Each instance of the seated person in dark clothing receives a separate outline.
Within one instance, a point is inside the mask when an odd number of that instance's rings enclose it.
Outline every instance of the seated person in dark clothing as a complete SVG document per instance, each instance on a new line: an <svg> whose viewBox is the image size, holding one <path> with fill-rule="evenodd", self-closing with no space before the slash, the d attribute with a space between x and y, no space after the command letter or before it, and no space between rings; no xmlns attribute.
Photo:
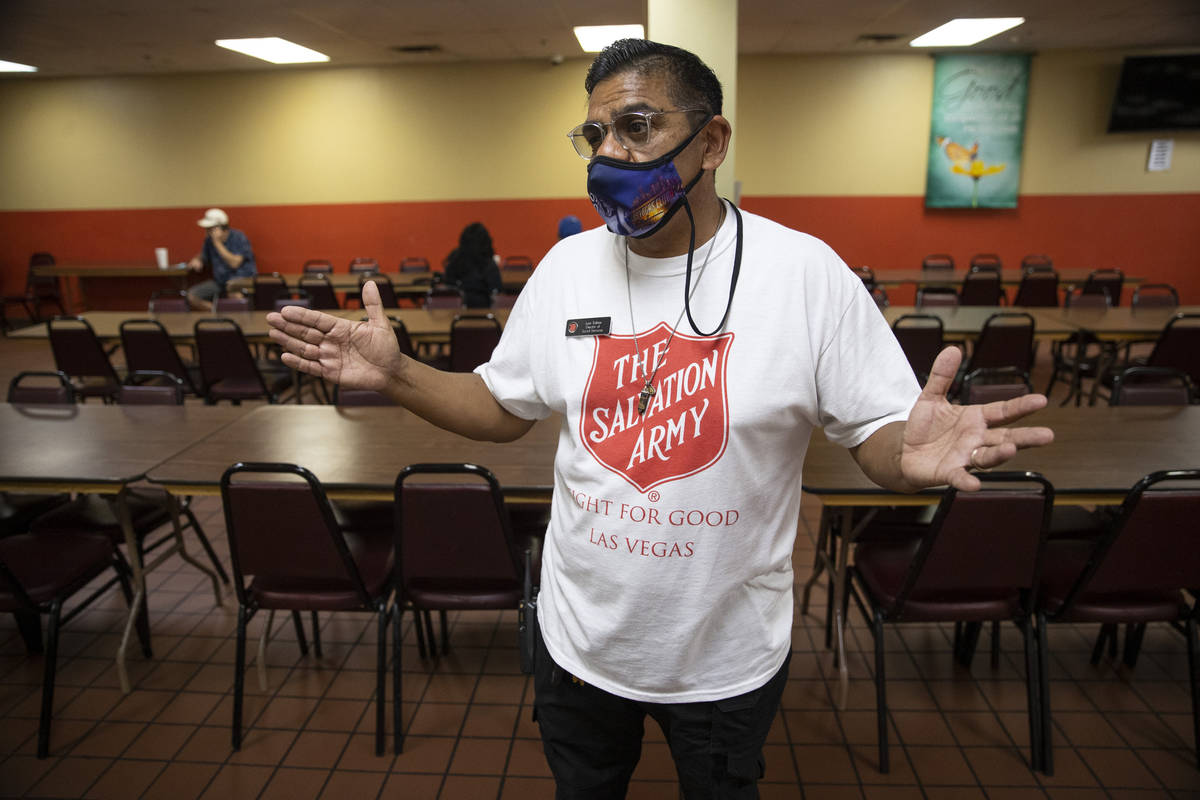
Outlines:
<svg viewBox="0 0 1200 800"><path fill-rule="evenodd" d="M243 231L230 228L228 215L222 209L212 208L206 211L204 217L196 223L207 231L201 251L189 261L188 268L194 271L199 271L210 265L213 277L191 287L188 292L189 303L194 310L212 310L215 299L220 296L231 279L253 277L256 273L256 262L251 243Z"/></svg>
<svg viewBox="0 0 1200 800"><path fill-rule="evenodd" d="M489 232L483 224L475 222L465 227L460 235L459 245L444 261L444 283L458 287L463 295L465 306L469 308L490 308L492 301L492 295L501 289L502 283Z"/></svg>

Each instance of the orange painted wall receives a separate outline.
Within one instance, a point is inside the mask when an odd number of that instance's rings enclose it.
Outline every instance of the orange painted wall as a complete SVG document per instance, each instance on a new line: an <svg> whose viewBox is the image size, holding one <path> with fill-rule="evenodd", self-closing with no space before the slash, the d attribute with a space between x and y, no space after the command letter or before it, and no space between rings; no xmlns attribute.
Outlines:
<svg viewBox="0 0 1200 800"><path fill-rule="evenodd" d="M1047 253L1062 267L1119 268L1152 281L1174 283L1186 303L1200 303L1200 194L1117 195L1023 195L1016 210L926 210L921 197L745 197L742 207L827 240L850 265L868 264L878 271L916 267L927 252L948 252L962 263L976 252L997 252L1007 264L1016 264L1024 253ZM462 225L480 219L491 229L498 253L540 258L554 242L558 218L573 212L588 226L600 223L586 199L550 199L228 207L234 225L249 233L262 271L297 273L306 258L329 258L341 270L355 256L374 256L392 270L403 256L420 255L437 264L453 248ZM21 289L30 252L48 249L61 262L151 262L155 246L168 246L173 260L184 260L198 250L202 233L194 224L203 208L0 212L0 265L5 295ZM151 286L123 280L89 282L87 293L90 308L140 308ZM911 303L911 292L894 292L893 303Z"/></svg>

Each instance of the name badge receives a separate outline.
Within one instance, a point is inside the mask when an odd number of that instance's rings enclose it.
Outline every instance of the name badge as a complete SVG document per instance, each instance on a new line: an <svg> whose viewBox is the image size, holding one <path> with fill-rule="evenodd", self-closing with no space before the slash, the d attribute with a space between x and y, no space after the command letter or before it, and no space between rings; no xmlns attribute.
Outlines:
<svg viewBox="0 0 1200 800"><path fill-rule="evenodd" d="M565 335L569 337L574 336L596 336L609 334L611 325L611 317L600 317L573 319L568 320L566 324Z"/></svg>

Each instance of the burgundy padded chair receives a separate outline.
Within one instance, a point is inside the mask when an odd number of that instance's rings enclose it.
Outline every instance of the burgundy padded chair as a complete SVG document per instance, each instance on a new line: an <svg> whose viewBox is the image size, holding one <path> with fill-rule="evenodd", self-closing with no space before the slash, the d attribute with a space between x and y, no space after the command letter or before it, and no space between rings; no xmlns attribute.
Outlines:
<svg viewBox="0 0 1200 800"><path fill-rule="evenodd" d="M320 310L334 310L340 308L335 291L327 275L322 272L301 276L298 285L300 289L307 293L309 300L309 307Z"/></svg>
<svg viewBox="0 0 1200 800"><path fill-rule="evenodd" d="M1175 308L1181 303L1177 289L1173 285L1162 283L1154 283L1152 284L1142 284L1134 288L1130 306L1135 310L1155 308Z"/></svg>
<svg viewBox="0 0 1200 800"><path fill-rule="evenodd" d="M71 377L78 398L85 402L88 397L100 397L106 402L111 402L122 382L109 360L108 354L89 323L83 317L56 317L48 322L49 338L57 369Z"/></svg>
<svg viewBox="0 0 1200 800"><path fill-rule="evenodd" d="M75 403L74 390L65 373L49 371L23 371L10 380L5 401L11 403L53 405ZM0 538L26 532L30 523L42 514L62 505L70 500L68 493L33 493L0 491Z"/></svg>
<svg viewBox="0 0 1200 800"><path fill-rule="evenodd" d="M916 296L916 306L918 310L928 307L957 307L961 302L957 291L951 287L923 286L917 289Z"/></svg>
<svg viewBox="0 0 1200 800"><path fill-rule="evenodd" d="M252 302L254 310L263 311L271 311L276 310L276 299L288 296L288 287L286 281L279 272L267 274L256 274L253 279L253 295Z"/></svg>
<svg viewBox="0 0 1200 800"><path fill-rule="evenodd" d="M1044 254L1028 254L1021 259L1021 267L1023 272L1029 270L1042 272L1054 270L1052 259L1048 256Z"/></svg>
<svg viewBox="0 0 1200 800"><path fill-rule="evenodd" d="M401 260L398 268L399 272L430 272L431 268L428 259L421 257L406 257Z"/></svg>
<svg viewBox="0 0 1200 800"><path fill-rule="evenodd" d="M332 262L326 259L310 259L305 261L302 267L302 273L309 274L329 274L333 272L333 267Z"/></svg>
<svg viewBox="0 0 1200 800"><path fill-rule="evenodd" d="M999 273L1002 269L1002 262L999 256L993 253L984 253L973 255L970 259L969 264L969 268L973 270L980 269L991 271Z"/></svg>
<svg viewBox="0 0 1200 800"><path fill-rule="evenodd" d="M299 306L305 308L311 308L311 301L307 291L300 289L296 289L288 291L276 296L272 310L278 311L287 306Z"/></svg>
<svg viewBox="0 0 1200 800"><path fill-rule="evenodd" d="M985 486L980 492L968 493L947 489L926 534L916 540L889 541L884 538L858 544L849 574L853 596L870 623L874 641L879 759L881 773L889 771L884 624L941 622L974 623L974 631L985 621L1013 621L1022 632L1025 646L1026 683L1033 769L1041 768L1038 659L1031 617L1035 607L1040 555L1043 549L1055 490L1043 476L1032 472L993 472L977 474ZM974 646L965 633L955 641L956 656Z"/></svg>
<svg viewBox="0 0 1200 800"><path fill-rule="evenodd" d="M189 312L191 310L186 291L170 290L155 290L149 299L148 310L150 314L166 313Z"/></svg>
<svg viewBox="0 0 1200 800"><path fill-rule="evenodd" d="M963 306L994 306L1004 304L1005 298L1001 278L999 271L983 266L973 265L964 277L959 296L959 304Z"/></svg>
<svg viewBox="0 0 1200 800"><path fill-rule="evenodd" d="M119 326L122 349L125 355L126 367L130 372L165 372L183 381L185 390L195 396L203 396L201 374L198 366L183 361L162 324L156 320L148 319L123 320Z"/></svg>
<svg viewBox="0 0 1200 800"><path fill-rule="evenodd" d="M1091 271L1082 288L1082 294L1092 294L1103 293L1108 295L1112 307L1120 306L1124 278L1122 270L1116 269L1101 269Z"/></svg>
<svg viewBox="0 0 1200 800"><path fill-rule="evenodd" d="M12 378L9 383L6 396L6 402L11 403L36 404L69 404L75 402L75 390L68 376L63 371L22 371Z"/></svg>
<svg viewBox="0 0 1200 800"><path fill-rule="evenodd" d="M1179 313L1166 323L1144 363L1138 363L1140 359L1131 364L1117 364L1111 369L1105 372L1093 386L1092 403L1098 395L1101 385L1110 386L1115 375L1129 366L1148 366L1174 369L1185 373L1193 386L1200 385L1200 314Z"/></svg>
<svg viewBox="0 0 1200 800"><path fill-rule="evenodd" d="M1038 269L1026 266L1013 301L1013 306L1040 307L1057 307L1059 303L1058 291L1059 281L1059 275L1052 269Z"/></svg>
<svg viewBox="0 0 1200 800"><path fill-rule="evenodd" d="M509 290L503 289L492 296L492 309L509 309L514 307L521 290Z"/></svg>
<svg viewBox="0 0 1200 800"><path fill-rule="evenodd" d="M311 611L315 651L321 656L317 611L363 611L375 614L377 631L375 752L382 756L385 736L387 629L392 613L387 604L393 588L393 538L389 529L374 533L344 531L338 524L322 486L311 472L297 465L270 463L236 463L224 471L220 483L238 600L232 739L233 750L241 749L242 717L247 625L259 609L292 611L302 653L308 653L298 612ZM395 706L399 710L400 682L398 661L395 676Z"/></svg>
<svg viewBox="0 0 1200 800"><path fill-rule="evenodd" d="M962 404L966 405L983 404L1016 398L1032 392L1029 375L1012 366L975 369L964 376L959 397Z"/></svg>
<svg viewBox="0 0 1200 800"><path fill-rule="evenodd" d="M368 257L357 257L351 260L348 270L352 274L364 275L379 273L381 269L377 259ZM361 293L358 291L351 291L346 293L345 298L346 307L349 307L350 302L358 302L361 306Z"/></svg>
<svg viewBox="0 0 1200 800"><path fill-rule="evenodd" d="M382 306L387 309L395 309L399 307L393 283L387 276L381 273L363 275L359 280L359 295L361 296L362 286L368 281L374 282L379 293Z"/></svg>
<svg viewBox="0 0 1200 800"><path fill-rule="evenodd" d="M388 315L388 319L394 330L401 353L412 358L416 358L416 350L409 333L403 321L396 317Z"/></svg>
<svg viewBox="0 0 1200 800"><path fill-rule="evenodd" d="M157 370L138 370L130 373L117 395L118 405L183 405L186 391L184 380L169 372Z"/></svg>
<svg viewBox="0 0 1200 800"><path fill-rule="evenodd" d="M988 317L966 363L959 372L961 377L977 369L987 368L1012 367L1028 375L1033 368L1035 320L1030 314L1022 312L999 312Z"/></svg>
<svg viewBox="0 0 1200 800"><path fill-rule="evenodd" d="M947 254L932 254L923 258L922 263L922 269L929 270L943 270L952 271L955 265L953 257Z"/></svg>
<svg viewBox="0 0 1200 800"><path fill-rule="evenodd" d="M471 372L478 366L488 361L501 336L501 323L492 314L480 315L464 315L455 316L450 328L450 350L448 358L448 370L454 372Z"/></svg>
<svg viewBox="0 0 1200 800"><path fill-rule="evenodd" d="M117 558L111 540L100 533L72 532L53 536L23 534L0 539L0 610L15 613L28 649L34 653L43 651L40 623L40 615L48 616L45 641L41 705L36 754L39 759L47 758L49 750L57 661L59 630L105 592L110 584L105 583L64 615L63 610L67 601L106 570L112 567L128 603L132 596L127 567ZM143 626L138 626L139 637L147 634ZM142 638L143 648L149 648L148 639Z"/></svg>
<svg viewBox="0 0 1200 800"><path fill-rule="evenodd" d="M515 256L508 256L503 258L500 267L502 269L513 269L530 270L534 267L531 257L520 255Z"/></svg>
<svg viewBox="0 0 1200 800"><path fill-rule="evenodd" d="M214 302L214 313L234 313L247 312L251 311L251 303L249 297L240 296L236 297L219 297Z"/></svg>
<svg viewBox="0 0 1200 800"><path fill-rule="evenodd" d="M396 608L412 607L417 616L418 642L424 656L423 642L427 635L431 652L437 652L429 610L441 611L442 653L450 652L445 615L446 610L517 609L525 598L522 555L513 536L499 483L489 469L473 464L413 464L400 471L395 482ZM399 613L395 616L394 668L398 677L401 667ZM440 476L441 482L427 482L428 476ZM423 616L426 634L419 634ZM397 752L401 745L397 723ZM400 704L393 707L399 720ZM401 697L397 676L396 697ZM464 483L462 476L475 476Z"/></svg>
<svg viewBox="0 0 1200 800"><path fill-rule="evenodd" d="M205 402L211 405L223 400L231 400L236 406L246 399L265 399L271 403L279 403L279 394L292 383L291 376L285 372L267 368L261 370L237 322L223 318L200 319L194 325L194 334L205 393Z"/></svg>
<svg viewBox="0 0 1200 800"><path fill-rule="evenodd" d="M1126 369L1116 375L1113 380L1113 386L1109 399L1109 405L1163 405L1170 406L1187 405L1195 402L1196 395L1194 386L1187 374L1179 370L1166 367L1135 366Z"/></svg>
<svg viewBox="0 0 1200 800"><path fill-rule="evenodd" d="M2 299L5 310L10 305L21 305L31 323L43 320L42 309L44 304L53 303L60 315L68 314L63 304L59 275L36 275L34 269L40 266L51 266L55 264L54 256L47 252L36 252L31 255L24 292L20 295L4 296Z"/></svg>
<svg viewBox="0 0 1200 800"><path fill-rule="evenodd" d="M463 300L462 293L458 288L444 285L435 285L430 288L423 302L423 307L427 309L450 308L458 309L463 307Z"/></svg>
<svg viewBox="0 0 1200 800"><path fill-rule="evenodd" d="M933 363L943 346L943 324L939 317L925 314L905 314L897 318L892 325L892 331L902 348L919 382L923 387L928 379Z"/></svg>
<svg viewBox="0 0 1200 800"><path fill-rule="evenodd" d="M1046 546L1038 600L1037 625L1042 672L1041 701L1042 743L1047 774L1052 773L1052 722L1045 667L1049 657L1047 623L1101 623L1103 629L1092 655L1092 663L1098 663L1107 636L1115 638L1118 624L1134 626L1126 641L1125 662L1134 665L1146 623L1167 622L1186 634L1196 764L1200 766L1200 660L1197 633L1198 608L1196 590L1200 585L1200 548L1197 544L1195 522L1200 515L1200 469L1160 471L1146 476L1132 487L1108 533L1093 541L1055 541Z"/></svg>

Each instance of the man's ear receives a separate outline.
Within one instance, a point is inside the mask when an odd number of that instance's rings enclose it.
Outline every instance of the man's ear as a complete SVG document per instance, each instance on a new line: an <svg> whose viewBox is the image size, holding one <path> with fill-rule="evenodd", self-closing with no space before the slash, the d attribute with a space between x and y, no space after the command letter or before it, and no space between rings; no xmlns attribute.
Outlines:
<svg viewBox="0 0 1200 800"><path fill-rule="evenodd" d="M701 135L705 142L705 151L701 167L706 170L714 170L722 164L727 155L733 129L727 119L720 115L716 115L705 127Z"/></svg>

